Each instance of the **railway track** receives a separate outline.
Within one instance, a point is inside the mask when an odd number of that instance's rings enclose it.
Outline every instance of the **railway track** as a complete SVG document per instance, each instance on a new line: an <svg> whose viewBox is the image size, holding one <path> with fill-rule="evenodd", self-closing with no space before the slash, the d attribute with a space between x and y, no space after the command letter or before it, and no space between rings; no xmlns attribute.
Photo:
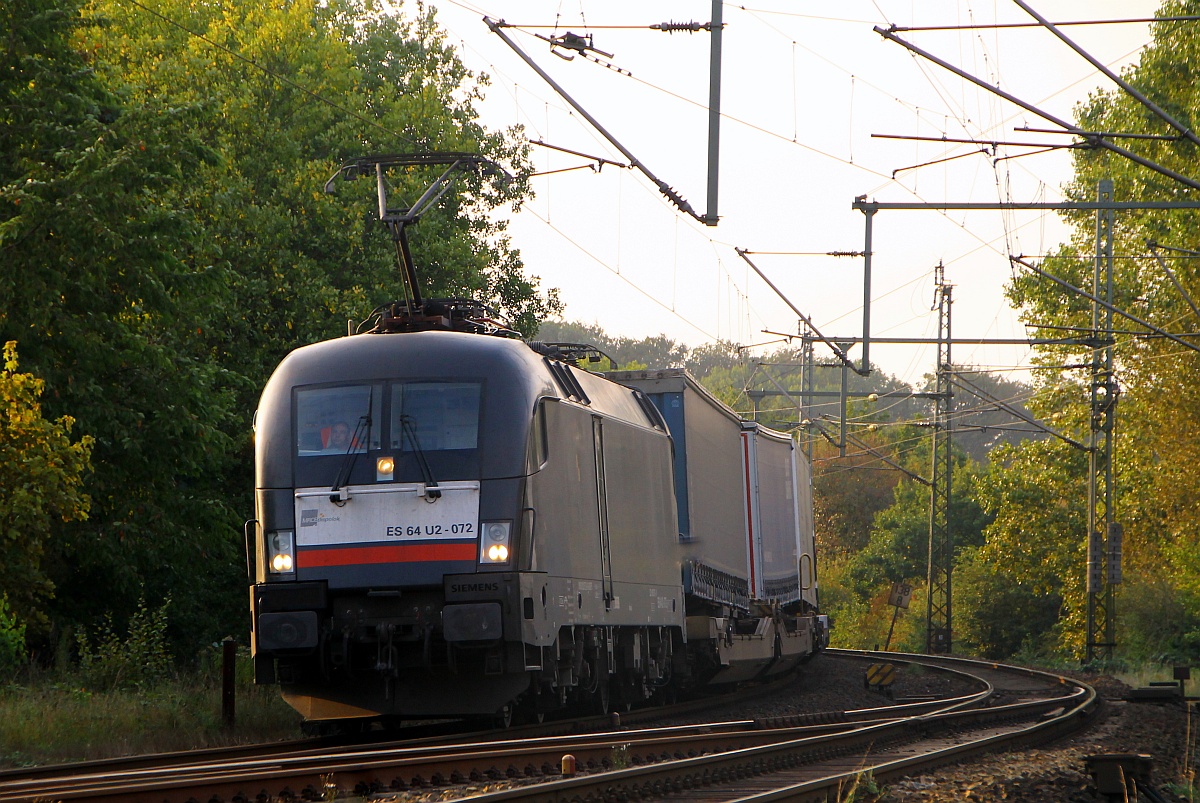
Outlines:
<svg viewBox="0 0 1200 803"><path fill-rule="evenodd" d="M205 801L328 799L334 795L439 790L442 798L468 795L484 803L522 799L598 801L621 798L708 800L824 800L868 774L880 781L985 751L1053 738L1077 726L1096 699L1090 688L1056 676L956 659L833 651L829 653L865 662L913 663L970 677L978 690L958 697L857 710L762 720L739 720L667 727L634 727L635 723L682 715L677 707L627 713L620 729L585 733L562 733L583 723L559 723L505 732L366 745L312 746L249 756L186 754L155 763L59 769L0 775L0 801L58 800ZM573 756L579 775L562 777L563 755Z"/></svg>
<svg viewBox="0 0 1200 803"><path fill-rule="evenodd" d="M10 791L55 782L66 784L75 778L112 776L135 777L141 772L153 773L166 769L185 772L196 766L228 764L246 760L299 762L306 758L330 758L365 750L384 751L405 748L432 748L443 744L471 743L600 732L609 728L614 721L611 713L550 721L501 729L490 727L481 730L479 720L452 720L430 723L407 723L390 730L335 736L314 737L263 744L238 745L167 753L129 756L6 770L0 770L0 800L12 799ZM730 696L712 696L671 705L622 711L616 714L616 721L625 726L658 722L665 716L678 718L699 715L717 703L729 701ZM791 680L783 679L744 689L735 697L747 703L777 692ZM844 712L830 712L803 717L806 724L825 723L845 719Z"/></svg>

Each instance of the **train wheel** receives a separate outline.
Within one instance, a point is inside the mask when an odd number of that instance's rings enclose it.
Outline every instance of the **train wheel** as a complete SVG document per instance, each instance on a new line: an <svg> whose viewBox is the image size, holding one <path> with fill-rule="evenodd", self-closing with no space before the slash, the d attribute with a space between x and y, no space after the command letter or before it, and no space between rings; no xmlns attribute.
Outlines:
<svg viewBox="0 0 1200 803"><path fill-rule="evenodd" d="M677 701L677 691L673 683L657 689L652 697L653 703L658 706L667 706L674 705Z"/></svg>
<svg viewBox="0 0 1200 803"><path fill-rule="evenodd" d="M546 711L539 708L538 704L539 700L539 695L528 695L519 702L517 708L515 717L519 724L541 724L545 721L546 715Z"/></svg>
<svg viewBox="0 0 1200 803"><path fill-rule="evenodd" d="M603 680L598 682L596 690L594 693L594 705L597 713L602 715L610 713L612 709L611 691L608 680Z"/></svg>
<svg viewBox="0 0 1200 803"><path fill-rule="evenodd" d="M627 681L619 684L615 695L613 695L612 710L623 713L631 710L634 702L633 692Z"/></svg>
<svg viewBox="0 0 1200 803"><path fill-rule="evenodd" d="M511 704L503 706L494 716L493 721L494 727L498 729L509 729L513 723L513 706Z"/></svg>

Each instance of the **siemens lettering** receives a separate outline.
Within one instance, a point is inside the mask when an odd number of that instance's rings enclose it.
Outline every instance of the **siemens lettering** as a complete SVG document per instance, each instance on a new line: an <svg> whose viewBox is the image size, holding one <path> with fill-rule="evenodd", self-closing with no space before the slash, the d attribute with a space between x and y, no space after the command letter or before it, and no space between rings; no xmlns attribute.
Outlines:
<svg viewBox="0 0 1200 803"><path fill-rule="evenodd" d="M493 582L488 583L476 583L452 584L449 589L451 593L456 594L479 592L497 592L501 589L499 583Z"/></svg>

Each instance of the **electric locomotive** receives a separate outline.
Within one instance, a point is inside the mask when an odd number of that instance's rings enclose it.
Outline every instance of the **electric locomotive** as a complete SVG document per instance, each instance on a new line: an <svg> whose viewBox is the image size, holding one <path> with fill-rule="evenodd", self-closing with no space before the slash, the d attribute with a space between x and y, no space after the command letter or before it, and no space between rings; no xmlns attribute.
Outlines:
<svg viewBox="0 0 1200 803"><path fill-rule="evenodd" d="M255 681L279 684L284 698L310 722L362 722L393 718L540 715L580 703L602 711L708 683L732 683L788 670L825 646L828 630L818 611L807 465L790 438L741 419L680 370L601 376L576 367L587 347L524 342L496 323L482 305L463 299L422 300L408 263L410 298L377 309L370 331L298 348L284 359L265 386L256 416L256 518L247 523ZM376 170L386 223L382 170Z"/></svg>

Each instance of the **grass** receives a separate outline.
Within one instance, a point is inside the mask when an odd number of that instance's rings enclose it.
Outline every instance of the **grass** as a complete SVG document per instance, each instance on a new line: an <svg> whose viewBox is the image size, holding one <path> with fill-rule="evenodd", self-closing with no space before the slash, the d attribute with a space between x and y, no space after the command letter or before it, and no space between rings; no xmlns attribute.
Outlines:
<svg viewBox="0 0 1200 803"><path fill-rule="evenodd" d="M887 787L877 783L873 776L872 772L868 770L855 774L847 787L839 787L836 799L841 803L865 803L879 799L887 794Z"/></svg>
<svg viewBox="0 0 1200 803"><path fill-rule="evenodd" d="M1151 682L1172 681L1174 665L1151 663L1126 667L1112 673L1115 677L1133 688L1137 688L1149 686ZM1185 682L1186 694L1193 695L1200 693L1200 683L1193 674L1193 679Z"/></svg>
<svg viewBox="0 0 1200 803"><path fill-rule="evenodd" d="M198 672L161 681L151 687L131 689L88 690L77 676L28 672L23 680L0 687L0 768L70 762L113 757L300 738L299 715L281 700L276 687L257 687L244 679L236 687L236 722L232 730L223 727L219 676Z"/></svg>

